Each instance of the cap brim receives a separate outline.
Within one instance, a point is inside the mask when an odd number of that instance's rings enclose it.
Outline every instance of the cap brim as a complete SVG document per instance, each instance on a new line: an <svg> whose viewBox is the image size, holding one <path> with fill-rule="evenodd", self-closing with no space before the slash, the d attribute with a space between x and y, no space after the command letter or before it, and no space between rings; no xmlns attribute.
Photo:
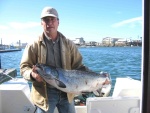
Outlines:
<svg viewBox="0 0 150 113"><path fill-rule="evenodd" d="M52 17L56 17L57 19L57 16L52 14L44 14L46 15L41 15L41 18L48 17L48 16Z"/></svg>

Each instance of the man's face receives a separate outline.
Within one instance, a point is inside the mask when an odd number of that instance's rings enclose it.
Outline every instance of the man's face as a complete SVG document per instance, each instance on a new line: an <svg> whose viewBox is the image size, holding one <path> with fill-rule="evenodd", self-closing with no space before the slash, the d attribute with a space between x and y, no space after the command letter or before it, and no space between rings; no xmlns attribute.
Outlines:
<svg viewBox="0 0 150 113"><path fill-rule="evenodd" d="M43 28L47 35L52 35L50 34L56 33L59 25L59 19L55 17L49 17L51 16L42 18L41 23L41 24L43 27Z"/></svg>

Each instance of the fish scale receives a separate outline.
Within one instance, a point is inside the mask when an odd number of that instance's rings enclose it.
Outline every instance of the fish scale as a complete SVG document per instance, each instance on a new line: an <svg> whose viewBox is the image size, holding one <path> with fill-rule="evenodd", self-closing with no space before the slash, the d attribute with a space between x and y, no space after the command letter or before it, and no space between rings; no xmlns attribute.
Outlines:
<svg viewBox="0 0 150 113"><path fill-rule="evenodd" d="M55 67L42 64L37 64L36 66L36 70L39 75L49 84L53 86L62 91L69 93L80 94L84 92L93 92L101 88L102 88L103 85L108 78L104 73L100 74L90 71L72 70L65 70L61 68L57 68Z"/></svg>

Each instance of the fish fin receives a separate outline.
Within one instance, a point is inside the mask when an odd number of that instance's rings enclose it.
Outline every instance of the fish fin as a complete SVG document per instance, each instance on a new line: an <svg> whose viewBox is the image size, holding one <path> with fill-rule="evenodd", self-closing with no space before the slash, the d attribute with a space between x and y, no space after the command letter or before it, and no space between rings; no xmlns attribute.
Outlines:
<svg viewBox="0 0 150 113"><path fill-rule="evenodd" d="M94 95L100 97L101 96L101 92L102 88L98 88L100 89L93 91Z"/></svg>
<svg viewBox="0 0 150 113"><path fill-rule="evenodd" d="M66 85L62 82L57 79L55 79L56 84L60 87L62 88L66 88Z"/></svg>
<svg viewBox="0 0 150 113"><path fill-rule="evenodd" d="M99 97L100 95L98 91L93 91L94 95Z"/></svg>
<svg viewBox="0 0 150 113"><path fill-rule="evenodd" d="M71 103L73 100L75 96L75 94L71 93L67 93L67 95L69 103Z"/></svg>

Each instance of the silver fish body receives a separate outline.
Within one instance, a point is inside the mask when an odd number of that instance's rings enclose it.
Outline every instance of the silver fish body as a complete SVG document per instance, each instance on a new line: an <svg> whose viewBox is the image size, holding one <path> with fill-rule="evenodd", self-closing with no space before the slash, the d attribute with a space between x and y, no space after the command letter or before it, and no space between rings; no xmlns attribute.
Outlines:
<svg viewBox="0 0 150 113"><path fill-rule="evenodd" d="M79 94L87 92L93 92L101 88L102 88L102 86L108 78L104 73L100 74L93 72L77 70L65 70L61 68L57 68L50 66L41 64L37 64L39 65L36 65L36 72L49 84L53 86L62 91L69 93Z"/></svg>

